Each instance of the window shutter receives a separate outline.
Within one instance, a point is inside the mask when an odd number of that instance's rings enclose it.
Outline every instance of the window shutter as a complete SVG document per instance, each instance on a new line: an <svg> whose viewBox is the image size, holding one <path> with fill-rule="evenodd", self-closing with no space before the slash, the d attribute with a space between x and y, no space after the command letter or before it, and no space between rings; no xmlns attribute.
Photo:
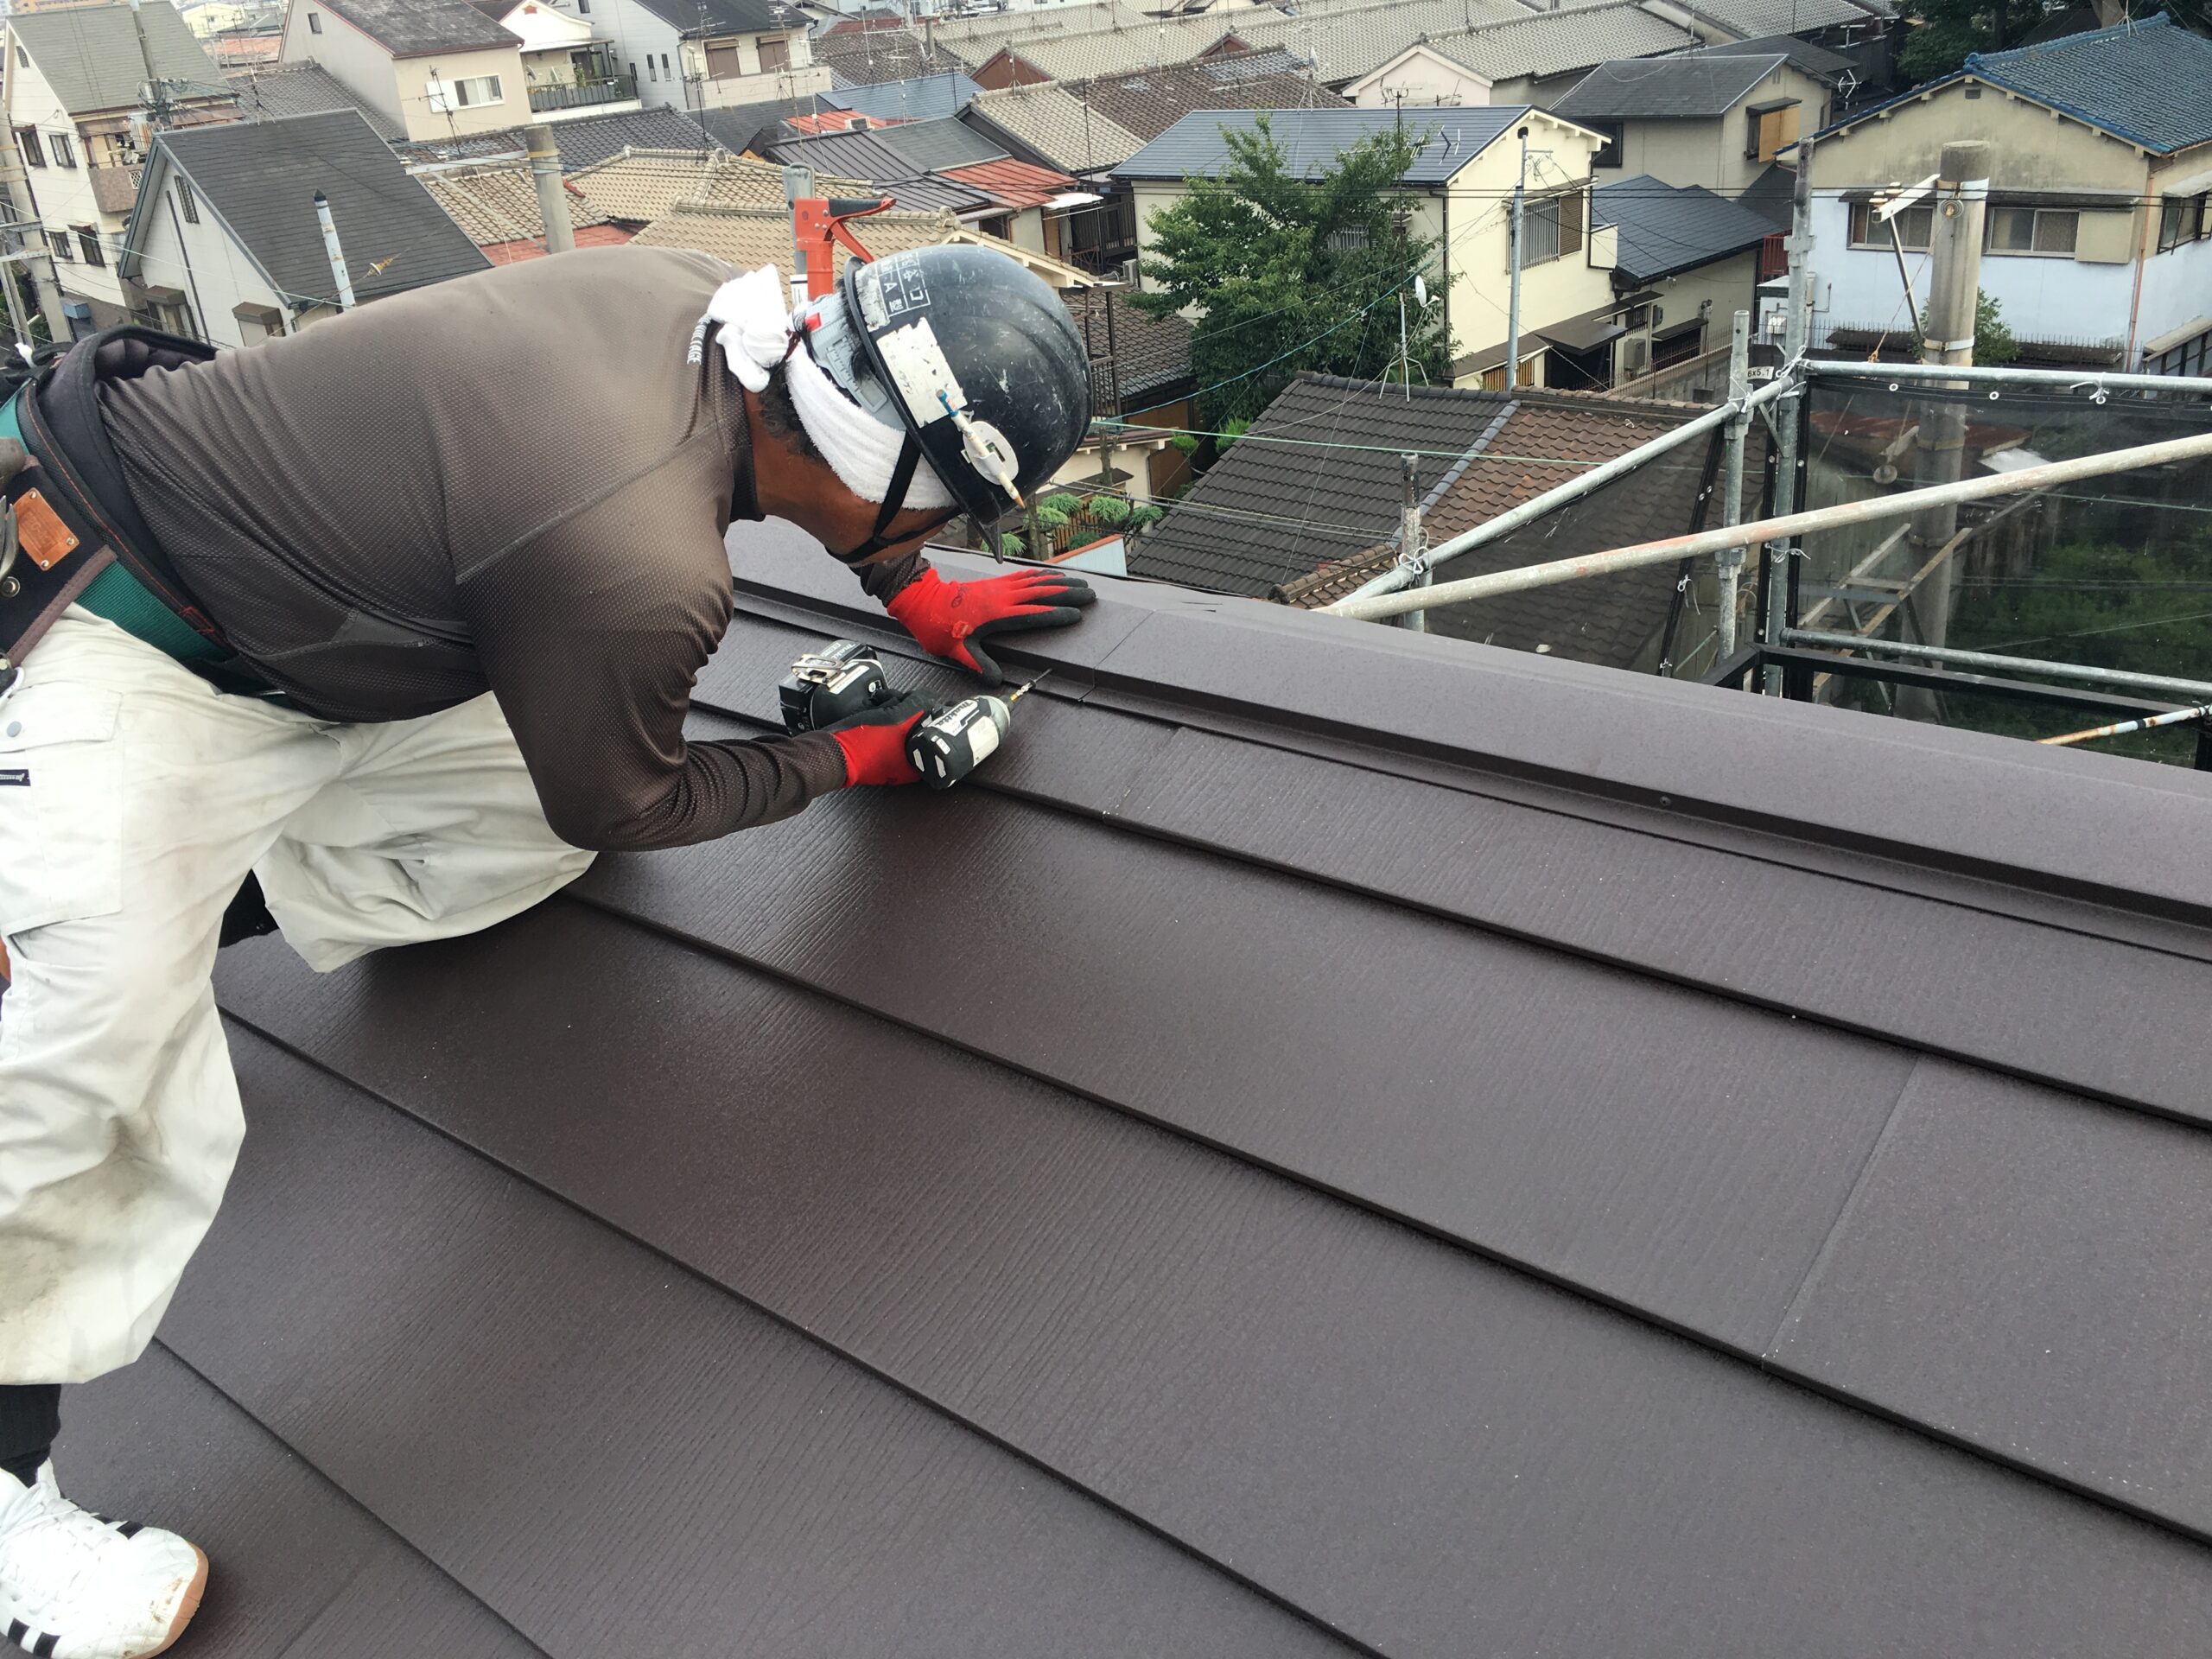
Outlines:
<svg viewBox="0 0 2212 1659"><path fill-rule="evenodd" d="M765 71L780 70L789 66L791 59L789 42L782 37L762 37L758 43L761 68Z"/></svg>
<svg viewBox="0 0 2212 1659"><path fill-rule="evenodd" d="M1561 198L1560 203L1560 254L1564 257L1580 252L1582 249L1585 217L1585 195L1578 192Z"/></svg>
<svg viewBox="0 0 2212 1659"><path fill-rule="evenodd" d="M709 44L706 49L709 78L718 80L738 78L741 73L740 54L737 46L733 42Z"/></svg>

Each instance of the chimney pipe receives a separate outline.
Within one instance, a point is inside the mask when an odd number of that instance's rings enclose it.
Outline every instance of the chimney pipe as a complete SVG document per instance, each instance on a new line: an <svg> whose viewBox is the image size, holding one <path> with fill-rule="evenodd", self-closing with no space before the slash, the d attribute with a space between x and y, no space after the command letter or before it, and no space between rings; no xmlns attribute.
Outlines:
<svg viewBox="0 0 2212 1659"><path fill-rule="evenodd" d="M527 154L543 226L547 252L553 254L574 250L575 239L559 155L549 125L536 123L524 129Z"/></svg>
<svg viewBox="0 0 2212 1659"><path fill-rule="evenodd" d="M314 201L337 293L339 308L342 311L353 309L357 303L346 261L326 195L319 188L314 194Z"/></svg>

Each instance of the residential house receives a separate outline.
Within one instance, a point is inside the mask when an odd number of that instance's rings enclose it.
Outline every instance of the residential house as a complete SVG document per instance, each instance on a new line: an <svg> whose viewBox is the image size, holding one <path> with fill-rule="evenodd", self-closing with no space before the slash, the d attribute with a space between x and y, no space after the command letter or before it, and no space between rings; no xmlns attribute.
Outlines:
<svg viewBox="0 0 2212 1659"><path fill-rule="evenodd" d="M1198 110L1332 109L1348 108L1351 101L1316 84L1310 65L1282 48L1271 48L1058 84L1144 143L1158 137L1185 115Z"/></svg>
<svg viewBox="0 0 2212 1659"><path fill-rule="evenodd" d="M590 0L594 28L612 45L613 60L633 79L645 105L695 110L791 99L831 89L830 68L813 61L806 14L785 0Z"/></svg>
<svg viewBox="0 0 2212 1659"><path fill-rule="evenodd" d="M664 106L584 113L553 124L551 130L563 170L572 172L632 150L681 151L697 161L719 147L702 130L702 114ZM407 160L416 165L509 158L524 154L528 146L523 124L455 137L404 143L399 148Z"/></svg>
<svg viewBox="0 0 2212 1659"><path fill-rule="evenodd" d="M1367 107L1456 106L1524 103L1548 108L1598 63L1617 59L1656 56L1696 45L1698 36L1649 11L1637 0L1560 10L1427 35L1344 87L1346 98Z"/></svg>
<svg viewBox="0 0 2212 1659"><path fill-rule="evenodd" d="M357 303L364 304L490 267L488 259L358 111L347 110L158 133L117 261L135 313L155 326L232 348L251 346L339 315L340 297L315 203L319 193L327 202Z"/></svg>
<svg viewBox="0 0 2212 1659"><path fill-rule="evenodd" d="M814 62L832 70L836 86L849 88L966 72L959 56L942 48L925 46L920 38L901 27L872 27L845 31L833 30L814 38L810 47Z"/></svg>
<svg viewBox="0 0 2212 1659"><path fill-rule="evenodd" d="M288 62L315 60L417 141L456 137L505 128L534 118L528 106L519 42L514 35L465 0L289 0L283 57Z"/></svg>
<svg viewBox="0 0 2212 1659"><path fill-rule="evenodd" d="M531 114L538 120L553 121L610 110L635 110L642 107L633 79L616 62L612 43L599 34L588 9L592 0L471 0L518 39L520 47Z"/></svg>
<svg viewBox="0 0 2212 1659"><path fill-rule="evenodd" d="M636 245L690 248L709 254L746 270L772 264L789 282L793 257L791 215L784 205L685 199L637 232ZM914 247L934 245L969 245L1005 254L1059 289L1090 282L1086 274L1032 250L979 232L944 213L893 210L853 223L849 228L871 256L879 257ZM836 271L841 273L849 257L840 246L836 252Z"/></svg>
<svg viewBox="0 0 2212 1659"><path fill-rule="evenodd" d="M428 192L494 265L508 264L547 256L545 229L534 175L527 166L496 165L442 170L417 175ZM569 219L575 247L618 245L632 238L634 228L611 222L573 179L563 178Z"/></svg>
<svg viewBox="0 0 2212 1659"><path fill-rule="evenodd" d="M1750 42L1785 35L1827 48L1850 60L1857 88L1878 93L1888 91L1896 79L1896 55L1902 44L1902 22L1890 0L1647 0L1656 12L1685 26L1711 45Z"/></svg>
<svg viewBox="0 0 2212 1659"><path fill-rule="evenodd" d="M1197 426L1192 357L1192 325L1179 315L1155 320L1131 306L1111 286L1063 289L1063 299L1084 338L1091 371L1094 416L1117 425L1096 425L1056 477L1060 483L1107 486L1134 501L1154 501L1178 489L1190 476L1190 460L1173 441L1178 434Z"/></svg>
<svg viewBox="0 0 2212 1659"><path fill-rule="evenodd" d="M1691 398L1700 391L1725 391L1733 315L1740 308L1756 319L1761 254L1772 226L1757 213L1700 186L1673 186L1645 175L1599 185L1593 193L1594 218L1618 231L1613 281L1621 332L1580 382L1565 373L1555 375L1551 384L1595 388L1635 385L1642 397Z"/></svg>
<svg viewBox="0 0 2212 1659"><path fill-rule="evenodd" d="M1112 179L1109 168L1143 149L1145 140L1112 119L1093 98L1078 94L1098 84L1045 82L981 92L961 113L959 119L1016 159L1064 173L1080 181L1079 189L1102 196L1100 201L1079 205L1063 217L1060 255L1094 273L1103 275L1121 270L1136 256L1136 228L1128 187Z"/></svg>
<svg viewBox="0 0 2212 1659"><path fill-rule="evenodd" d="M773 208L790 222L782 168L773 163L718 151L706 154L683 150L630 149L574 171L567 178L603 221L635 231L665 217L685 203L706 202L719 206ZM859 180L821 173L816 179L817 188L831 195L867 195L874 187Z"/></svg>
<svg viewBox="0 0 2212 1659"><path fill-rule="evenodd" d="M1603 136L1533 107L1488 107L1457 111L1423 128L1427 138L1399 183L1398 194L1417 233L1435 243L1440 271L1448 278L1448 318L1455 383L1503 383L1508 349L1509 210L1516 171L1523 166L1517 133L1527 129L1519 383L1545 385L1548 353L1586 351L1611 339L1613 229L1590 226L1591 160ZM1190 114L1112 173L1132 189L1141 251L1149 251L1154 214L1186 194L1189 177L1217 175L1229 159L1225 131L1252 132L1265 119L1294 174L1330 166L1344 149L1373 132L1396 129L1401 114L1389 109Z"/></svg>
<svg viewBox="0 0 2212 1659"><path fill-rule="evenodd" d="M1675 185L1698 185L1732 199L1753 187L1804 133L1825 124L1832 89L1780 54L1755 56L1699 54L1613 61L1598 66L1553 105L1555 113L1604 132L1609 140L1594 163L1600 174L1645 175Z"/></svg>
<svg viewBox="0 0 2212 1659"><path fill-rule="evenodd" d="M127 321L129 308L114 269L114 251L137 192L142 141L149 126L144 90L150 80L163 82L163 123L177 127L235 119L235 96L221 72L170 5L99 5L18 12L8 19L8 118L24 168L30 199L27 203L53 253L71 327L83 333Z"/></svg>
<svg viewBox="0 0 2212 1659"><path fill-rule="evenodd" d="M357 93L315 60L309 59L227 70L226 78L236 95L239 119L255 120L351 109L357 110L385 142L397 144L406 139L403 124Z"/></svg>
<svg viewBox="0 0 2212 1659"><path fill-rule="evenodd" d="M2212 346L2212 41L2159 16L1968 60L1963 69L1894 100L1857 110L1818 137L1810 159L1819 291L1815 302L1825 343L1859 353L1885 339L1910 338L1910 319L1926 302L1932 204L1908 207L1892 220L1915 295L1908 301L1890 234L1872 205L1878 195L1936 175L1943 143L1972 137L1992 143L1991 193L1980 281L2031 361L2088 363L2160 372L2202 372Z"/></svg>

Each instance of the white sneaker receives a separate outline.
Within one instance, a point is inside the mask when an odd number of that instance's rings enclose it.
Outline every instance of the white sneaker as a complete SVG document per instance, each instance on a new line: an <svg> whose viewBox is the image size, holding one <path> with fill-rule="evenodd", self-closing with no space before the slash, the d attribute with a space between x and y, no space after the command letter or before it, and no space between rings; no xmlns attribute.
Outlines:
<svg viewBox="0 0 2212 1659"><path fill-rule="evenodd" d="M8 1640L39 1659L150 1659L175 1643L199 1607L208 1572L207 1560L199 1549L171 1533L92 1515L61 1496L50 1460L29 1487L0 1470L0 1630Z"/></svg>

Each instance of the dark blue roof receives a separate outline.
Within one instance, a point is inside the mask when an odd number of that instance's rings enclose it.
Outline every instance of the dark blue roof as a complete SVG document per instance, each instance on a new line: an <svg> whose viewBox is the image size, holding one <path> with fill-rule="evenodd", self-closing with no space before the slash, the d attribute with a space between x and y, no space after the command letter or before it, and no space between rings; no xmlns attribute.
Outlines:
<svg viewBox="0 0 2212 1659"><path fill-rule="evenodd" d="M1175 179L1217 175L1230 158L1224 130L1250 132L1265 118L1293 172L1330 168L1340 155L1372 133L1400 126L1433 133L1402 179L1407 184L1441 183L1460 171L1474 156L1510 129L1527 112L1527 106L1484 106L1408 111L1402 118L1393 109L1196 111L1184 116L1159 137L1111 171L1116 179Z"/></svg>
<svg viewBox="0 0 2212 1659"><path fill-rule="evenodd" d="M1594 193L1595 222L1618 226L1618 271L1631 282L1647 283L1759 245L1774 227L1764 218L1700 186L1674 187L1648 175L1638 175L1600 186Z"/></svg>
<svg viewBox="0 0 2212 1659"><path fill-rule="evenodd" d="M1859 109L1827 130L1840 132L1897 103L1972 77L2015 92L2152 151L2164 155L2212 141L2212 41L2177 25L2164 15L1997 53L1971 54L1961 70L1885 102Z"/></svg>

